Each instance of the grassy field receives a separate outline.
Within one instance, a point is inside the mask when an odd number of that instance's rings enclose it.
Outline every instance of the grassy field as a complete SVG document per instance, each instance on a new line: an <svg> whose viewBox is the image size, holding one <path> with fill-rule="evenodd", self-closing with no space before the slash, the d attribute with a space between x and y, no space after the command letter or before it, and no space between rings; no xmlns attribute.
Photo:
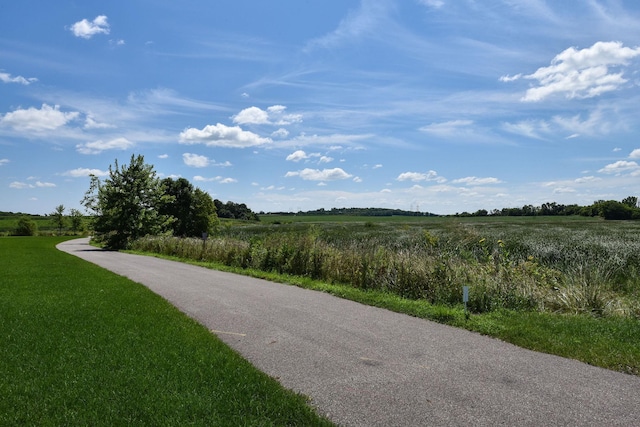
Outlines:
<svg viewBox="0 0 640 427"><path fill-rule="evenodd" d="M200 239L145 238L134 247L139 251L162 254L206 265L330 292L339 296L484 333L524 347L577 359L596 365L637 375L640 369L640 222L617 222L583 217L467 218L426 218L403 221L390 217L374 219L353 217L346 220L309 222L309 216L295 222L291 216L289 222L275 221L240 225L232 223L222 227L218 235L204 243ZM462 301L462 286L470 286L469 316L465 316Z"/></svg>
<svg viewBox="0 0 640 427"><path fill-rule="evenodd" d="M305 398L284 389L274 380L255 369L205 329L146 288L53 248L64 238L41 237L0 237L0 421L0 425L206 425L227 426L250 425L331 425L307 406Z"/></svg>

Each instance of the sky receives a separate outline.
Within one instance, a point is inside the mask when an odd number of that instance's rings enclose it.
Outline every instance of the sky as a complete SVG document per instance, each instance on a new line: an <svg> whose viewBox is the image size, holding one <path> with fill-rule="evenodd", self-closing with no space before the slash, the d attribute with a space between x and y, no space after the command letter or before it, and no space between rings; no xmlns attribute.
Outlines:
<svg viewBox="0 0 640 427"><path fill-rule="evenodd" d="M128 165L132 155L142 155L160 177L183 177L218 200L245 204L255 212L291 212L348 207L375 207L448 214L548 203L590 205L595 201L640 196L640 2L633 0L271 0L112 0L4 1L0 7L0 211L47 214L59 205L82 210L81 200L89 187L90 173L106 179L111 164Z"/></svg>

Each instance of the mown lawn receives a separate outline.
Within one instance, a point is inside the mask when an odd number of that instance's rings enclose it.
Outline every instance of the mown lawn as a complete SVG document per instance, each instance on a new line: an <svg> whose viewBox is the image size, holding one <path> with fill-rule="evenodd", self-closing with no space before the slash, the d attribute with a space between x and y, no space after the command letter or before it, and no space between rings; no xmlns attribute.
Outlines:
<svg viewBox="0 0 640 427"><path fill-rule="evenodd" d="M275 380L258 371L199 324L185 316L167 302L144 287L70 255L57 251L54 246L65 238L47 237L0 237L0 425L214 425L219 426L258 425L331 425L309 407L305 398L282 388Z"/></svg>

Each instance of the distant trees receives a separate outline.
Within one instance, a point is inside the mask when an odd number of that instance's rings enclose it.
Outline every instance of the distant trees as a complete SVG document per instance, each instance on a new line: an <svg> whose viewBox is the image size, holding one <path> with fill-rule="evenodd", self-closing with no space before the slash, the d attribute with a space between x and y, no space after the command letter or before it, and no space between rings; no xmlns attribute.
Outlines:
<svg viewBox="0 0 640 427"><path fill-rule="evenodd" d="M218 217L222 218L259 221L259 216L250 209L243 203L240 204L229 201L225 203L221 202L219 199L214 200L214 201L217 212Z"/></svg>
<svg viewBox="0 0 640 427"><path fill-rule="evenodd" d="M521 208L514 207L510 208L495 209L488 213L482 208L474 213L465 212L455 215L460 217L481 216L489 215L494 216L568 216L572 215L591 216L599 216L607 220L615 220L640 219L640 208L638 205L638 198L634 196L630 196L623 199L621 202L613 200L599 200L588 206L580 206L576 204L568 205L559 204L555 202L545 203L538 207L530 205L526 205Z"/></svg>

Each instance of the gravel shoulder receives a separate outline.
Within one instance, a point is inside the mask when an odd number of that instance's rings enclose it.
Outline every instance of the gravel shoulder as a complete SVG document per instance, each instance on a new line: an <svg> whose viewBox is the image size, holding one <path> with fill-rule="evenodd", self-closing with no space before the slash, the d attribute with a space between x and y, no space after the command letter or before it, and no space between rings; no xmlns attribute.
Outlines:
<svg viewBox="0 0 640 427"><path fill-rule="evenodd" d="M86 238L60 243L58 248L144 285L205 326L259 369L277 379L286 387L308 396L318 411L343 426L452 426L463 425L484 426L507 425L532 426L624 426L637 425L640 419L640 378L595 367L571 360L527 350L478 334L342 299L323 293L152 257L103 251L90 246Z"/></svg>

